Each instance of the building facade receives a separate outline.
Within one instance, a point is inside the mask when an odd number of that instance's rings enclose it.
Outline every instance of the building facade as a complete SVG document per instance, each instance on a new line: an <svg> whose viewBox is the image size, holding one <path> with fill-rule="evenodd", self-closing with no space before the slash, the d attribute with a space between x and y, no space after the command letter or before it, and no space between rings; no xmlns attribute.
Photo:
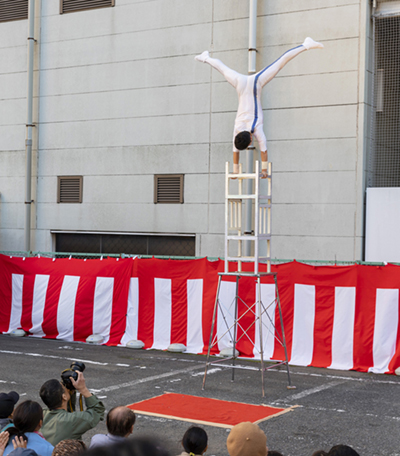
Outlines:
<svg viewBox="0 0 400 456"><path fill-rule="evenodd" d="M194 60L194 56L206 49L239 72L247 74L249 31L249 0L94 0L82 2L88 9L74 11L72 0L51 1L35 0L35 43L34 48L32 206L30 250L211 256L224 256L224 183L225 161L231 161L233 124L237 106L236 92L215 70ZM257 71L310 36L324 44L324 49L305 52L288 64L263 90L264 128L268 141L269 157L273 164L273 190L272 257L282 259L297 259L351 261L364 259L365 192L368 184L373 118L373 21L374 3L364 0L259 0L257 8ZM25 250L24 242L28 19L10 21L4 15L0 25L0 251Z"/></svg>

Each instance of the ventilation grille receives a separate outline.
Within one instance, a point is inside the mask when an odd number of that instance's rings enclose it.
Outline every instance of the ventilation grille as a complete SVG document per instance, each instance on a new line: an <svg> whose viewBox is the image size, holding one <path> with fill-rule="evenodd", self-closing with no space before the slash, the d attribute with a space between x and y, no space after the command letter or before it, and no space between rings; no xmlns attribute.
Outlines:
<svg viewBox="0 0 400 456"><path fill-rule="evenodd" d="M115 0L60 0L60 12L61 14L70 12L74 12L84 10L107 7L111 7L115 6Z"/></svg>
<svg viewBox="0 0 400 456"><path fill-rule="evenodd" d="M183 175L155 175L155 180L154 203L183 203Z"/></svg>
<svg viewBox="0 0 400 456"><path fill-rule="evenodd" d="M28 0L0 0L0 22L4 22L9 21L27 19L28 17Z"/></svg>
<svg viewBox="0 0 400 456"><path fill-rule="evenodd" d="M58 176L58 203L82 203L82 192L83 176Z"/></svg>

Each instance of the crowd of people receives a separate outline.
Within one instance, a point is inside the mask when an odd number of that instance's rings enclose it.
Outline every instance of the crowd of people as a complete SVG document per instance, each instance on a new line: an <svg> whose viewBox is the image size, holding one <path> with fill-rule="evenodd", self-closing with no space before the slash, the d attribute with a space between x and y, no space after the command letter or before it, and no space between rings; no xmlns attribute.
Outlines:
<svg viewBox="0 0 400 456"><path fill-rule="evenodd" d="M98 456L169 456L168 452L150 439L138 438L129 438L133 432L136 417L134 411L124 406L118 406L111 409L107 414L106 420L107 434L97 434L92 437L88 448L82 440L82 434L96 427L100 420L104 419L105 409L104 404L88 390L83 373L78 371L76 380L69 378L74 389L69 389L57 379L47 380L40 389L40 397L46 407L44 410L38 402L28 400L18 403L20 398L18 392L0 393L0 456L73 456L77 455ZM232 428L227 438L226 447L230 456L282 456L280 452L268 450L266 436L259 426L250 422L242 422ZM184 451L178 456L200 456L206 453L208 446L208 437L205 430L197 426L191 426L185 433L181 442ZM336 445L327 452L320 450L314 452L312 456L359 456L355 450L345 445ZM76 411L76 391L84 398L86 408L82 406Z"/></svg>

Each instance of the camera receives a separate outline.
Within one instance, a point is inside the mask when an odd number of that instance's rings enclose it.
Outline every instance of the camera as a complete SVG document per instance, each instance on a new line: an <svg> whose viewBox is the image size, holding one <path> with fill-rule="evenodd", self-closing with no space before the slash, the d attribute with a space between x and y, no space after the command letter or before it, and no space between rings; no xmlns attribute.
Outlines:
<svg viewBox="0 0 400 456"><path fill-rule="evenodd" d="M75 381L76 381L78 377L78 372L83 372L85 369L85 365L83 362L73 361L69 368L62 371L61 376L61 380L63 384L67 389L71 391L75 390L75 388L72 383L70 379L71 376Z"/></svg>

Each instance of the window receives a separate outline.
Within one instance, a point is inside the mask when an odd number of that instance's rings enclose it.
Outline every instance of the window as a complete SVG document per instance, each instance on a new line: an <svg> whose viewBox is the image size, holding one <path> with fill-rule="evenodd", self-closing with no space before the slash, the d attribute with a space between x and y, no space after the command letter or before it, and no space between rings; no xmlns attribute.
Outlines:
<svg viewBox="0 0 400 456"><path fill-rule="evenodd" d="M83 176L58 176L58 177L57 203L82 203L82 198Z"/></svg>
<svg viewBox="0 0 400 456"><path fill-rule="evenodd" d="M4 22L17 20L28 19L28 0L0 0L0 22Z"/></svg>
<svg viewBox="0 0 400 456"><path fill-rule="evenodd" d="M115 6L115 0L60 0L60 14L79 11L84 10L99 8L107 7L111 7Z"/></svg>
<svg viewBox="0 0 400 456"><path fill-rule="evenodd" d="M154 175L154 203L174 204L179 204L183 203L183 175Z"/></svg>
<svg viewBox="0 0 400 456"><path fill-rule="evenodd" d="M178 256L195 256L195 235L186 235L182 236L176 235L117 234L99 233L72 233L54 232L56 239L56 252L66 252L110 254L155 255Z"/></svg>

